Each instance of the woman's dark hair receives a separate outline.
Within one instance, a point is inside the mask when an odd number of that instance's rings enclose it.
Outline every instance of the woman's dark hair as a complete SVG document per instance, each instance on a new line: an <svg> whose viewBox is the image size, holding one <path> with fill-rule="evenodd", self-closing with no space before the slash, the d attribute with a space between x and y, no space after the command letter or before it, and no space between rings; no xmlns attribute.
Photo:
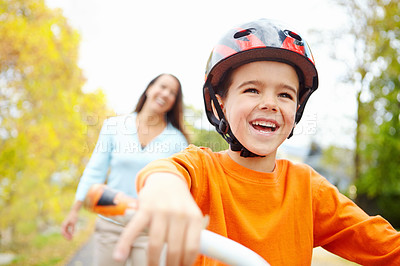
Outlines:
<svg viewBox="0 0 400 266"><path fill-rule="evenodd" d="M182 87L180 82L178 78L171 74L166 74L164 73L157 76L152 80L151 80L142 94L139 99L135 108L134 112L139 113L142 109L147 99L146 95L147 91L160 77L164 75L168 75L176 79L178 83L178 93L176 96L175 102L172 108L167 113L166 117L168 122L169 122L183 134L189 144L189 137L187 133L184 129L183 108L183 100Z"/></svg>

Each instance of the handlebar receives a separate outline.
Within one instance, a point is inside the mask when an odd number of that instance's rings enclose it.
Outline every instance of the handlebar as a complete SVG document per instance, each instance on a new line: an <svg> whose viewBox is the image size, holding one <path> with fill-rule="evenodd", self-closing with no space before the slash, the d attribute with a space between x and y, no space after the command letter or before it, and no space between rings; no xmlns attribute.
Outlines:
<svg viewBox="0 0 400 266"><path fill-rule="evenodd" d="M111 222L124 226L128 223L138 206L137 200L124 194L121 192L114 191L103 184L95 184L90 189L84 201L84 206L89 210L98 214L103 218ZM212 232L204 229L201 233L200 240L200 253L206 256L232 266L245 266L249 265L258 266L270 266L263 258L253 251L237 242Z"/></svg>

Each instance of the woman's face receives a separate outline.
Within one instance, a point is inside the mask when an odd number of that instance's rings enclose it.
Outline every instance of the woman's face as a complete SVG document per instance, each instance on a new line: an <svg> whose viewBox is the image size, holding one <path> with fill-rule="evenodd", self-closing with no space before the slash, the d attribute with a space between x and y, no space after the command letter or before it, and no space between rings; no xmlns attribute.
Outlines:
<svg viewBox="0 0 400 266"><path fill-rule="evenodd" d="M231 76L231 84L228 89L228 92L224 100L219 97L222 108L233 133L236 137L246 148L254 153L261 155L266 155L274 153L279 146L289 135L294 125L295 115L297 108L297 97L299 86L299 82L297 74L294 68L284 63L268 61L260 61L246 64L234 70Z"/></svg>
<svg viewBox="0 0 400 266"><path fill-rule="evenodd" d="M152 108L153 112L160 113L165 113L169 111L173 106L176 100L177 96L179 92L179 84L177 80L173 77L169 75L162 75L149 87L146 93L147 98L145 104L147 108Z"/></svg>

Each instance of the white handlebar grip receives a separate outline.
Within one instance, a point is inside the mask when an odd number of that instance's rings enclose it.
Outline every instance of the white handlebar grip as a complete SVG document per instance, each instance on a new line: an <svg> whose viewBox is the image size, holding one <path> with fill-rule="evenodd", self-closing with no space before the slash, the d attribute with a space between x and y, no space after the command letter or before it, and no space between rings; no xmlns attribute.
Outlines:
<svg viewBox="0 0 400 266"><path fill-rule="evenodd" d="M217 260L223 262L232 266L269 266L269 264L259 255L253 251L246 247L234 241L222 236L207 230L203 230L201 234L200 252L206 256Z"/></svg>

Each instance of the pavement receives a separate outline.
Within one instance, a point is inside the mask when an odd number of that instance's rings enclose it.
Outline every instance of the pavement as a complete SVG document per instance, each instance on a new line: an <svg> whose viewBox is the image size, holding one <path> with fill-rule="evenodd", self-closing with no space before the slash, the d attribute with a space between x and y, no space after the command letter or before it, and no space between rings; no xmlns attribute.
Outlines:
<svg viewBox="0 0 400 266"><path fill-rule="evenodd" d="M76 254L72 258L66 265L67 266L81 266L92 265L94 239L93 234L89 239Z"/></svg>
<svg viewBox="0 0 400 266"><path fill-rule="evenodd" d="M354 266L359 264L353 263L343 259L321 248L315 248L313 252L313 257L311 266ZM91 260L93 253L93 236L88 241L77 253L68 263L67 266L76 266L91 265Z"/></svg>

